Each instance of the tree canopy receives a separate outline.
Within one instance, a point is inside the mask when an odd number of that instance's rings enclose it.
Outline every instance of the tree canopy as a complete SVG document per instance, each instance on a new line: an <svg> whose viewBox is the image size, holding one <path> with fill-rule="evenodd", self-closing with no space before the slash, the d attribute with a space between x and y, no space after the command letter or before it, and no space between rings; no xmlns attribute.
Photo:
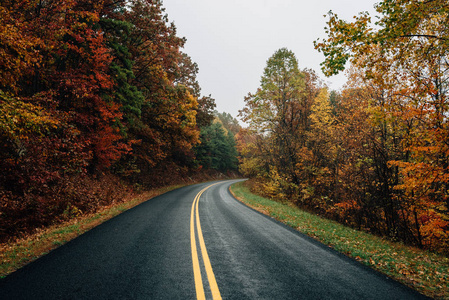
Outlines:
<svg viewBox="0 0 449 300"><path fill-rule="evenodd" d="M273 198L288 199L298 205L355 227L432 250L447 252L449 241L449 215L448 110L448 80L447 31L448 7L445 1L415 1L397 0L379 2L375 7L380 17L374 24L368 13L361 13L351 22L344 21L331 11L328 15L327 39L315 41L315 47L324 54L323 72L329 76L347 68L348 82L342 91L329 91L312 70L299 71L294 53L284 48L277 51L269 58L261 80L260 88L245 99L246 106L241 112L242 119L249 124L248 130L242 130L237 139L240 156L240 170L246 176L254 178L259 191Z"/></svg>
<svg viewBox="0 0 449 300"><path fill-rule="evenodd" d="M0 120L0 198L1 202L0 221L0 239L16 232L51 223L66 216L68 211L85 212L95 209L104 201L93 191L88 193L74 183L117 176L133 185L155 186L175 179L166 177L175 170L180 177L199 168L194 149L200 142L200 133L203 127L211 126L214 116L215 100L210 96L202 96L196 77L199 68L182 49L186 39L178 36L175 25L169 21L160 0L102 1L83 0L15 1L5 0L0 3ZM234 160L225 167L236 168L234 151ZM227 146L231 147L231 134L226 139Z"/></svg>

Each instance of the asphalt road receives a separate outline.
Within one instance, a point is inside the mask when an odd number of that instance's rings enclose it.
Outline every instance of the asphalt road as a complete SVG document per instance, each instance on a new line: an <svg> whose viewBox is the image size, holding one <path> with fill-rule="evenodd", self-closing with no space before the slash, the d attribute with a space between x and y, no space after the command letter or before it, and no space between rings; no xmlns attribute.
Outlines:
<svg viewBox="0 0 449 300"><path fill-rule="evenodd" d="M227 189L235 180L215 183L207 183L185 187L154 198L106 222L0 281L0 299L195 299L203 296L207 299L269 299L426 299L418 293L362 265L271 219L248 208L233 198Z"/></svg>

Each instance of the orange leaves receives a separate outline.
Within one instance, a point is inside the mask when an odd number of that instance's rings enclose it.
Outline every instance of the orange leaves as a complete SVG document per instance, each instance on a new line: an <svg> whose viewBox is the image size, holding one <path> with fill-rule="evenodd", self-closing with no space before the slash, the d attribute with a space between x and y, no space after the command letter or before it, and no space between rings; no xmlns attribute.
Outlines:
<svg viewBox="0 0 449 300"><path fill-rule="evenodd" d="M2 115L10 117L8 122L2 122L4 132L8 131L12 140L28 134L47 136L53 136L56 131L59 139L64 140L65 128L72 128L70 132L78 132L76 142L86 147L80 148L71 145L75 157L75 151L86 151L86 157L92 151L89 147L100 148L101 143L95 147L91 145L98 134L110 134L112 139L120 138L117 130L112 128L114 122L121 117L117 105L108 105L102 98L114 86L107 73L112 58L104 42L102 32L94 28L99 20L99 12L92 9L86 1L61 1L57 0L38 4L25 1L14 4L10 3L0 6L0 12L4 18L0 24L0 59L5 59L5 64L15 68L13 77L3 74L0 84L0 88L12 91L15 95L7 99L2 96L6 100L2 107L6 112ZM109 142L102 151L116 152L113 142ZM53 150L64 151L68 140L64 143L59 143L61 148ZM85 141L80 141L80 136Z"/></svg>
<svg viewBox="0 0 449 300"><path fill-rule="evenodd" d="M352 210L359 210L360 208L356 201L352 200L348 200L348 201L337 203L336 202L335 207L341 208L343 212L346 212Z"/></svg>
<svg viewBox="0 0 449 300"><path fill-rule="evenodd" d="M27 0L4 0L0 5L0 110L0 168L5 171L0 176L0 195L8 195L10 203L25 203L23 207L12 214L31 222L45 212L52 210L51 206L78 207L78 203L90 198L77 199L69 206L60 204L65 200L53 196L72 176L102 174L110 170L129 175L139 173L154 183L154 168L185 170L195 164L193 146L199 142L197 122L199 88L195 78L198 67L179 51L185 40L176 36L176 30L164 15L161 1L143 0L124 1L62 0L41 1ZM202 100L202 111L210 114L215 102L209 97ZM39 199L37 207L33 207L34 199Z"/></svg>
<svg viewBox="0 0 449 300"><path fill-rule="evenodd" d="M112 164L120 159L123 155L128 153L132 150L130 146L122 141L122 137L119 133L118 129L113 128L110 126L104 126L103 124L102 129L98 130L98 134L94 141L94 147L95 151L98 161L98 168L105 169L109 168Z"/></svg>
<svg viewBox="0 0 449 300"><path fill-rule="evenodd" d="M35 47L38 42L37 38L29 34L23 32L23 25L11 12L8 8L1 5L0 10L0 65L2 66L0 69L0 89L8 91L17 92L19 88L18 82L32 64L36 62L36 54L33 48Z"/></svg>
<svg viewBox="0 0 449 300"><path fill-rule="evenodd" d="M449 218L443 214L441 214L441 209L437 210L435 205L431 205L426 209L421 211L419 218L421 225L421 233L423 237L423 244L429 249L439 251L443 249L448 249L449 245ZM448 210L444 206L443 210L444 209Z"/></svg>
<svg viewBox="0 0 449 300"><path fill-rule="evenodd" d="M449 76L447 71L448 25L449 8L446 1L440 0L427 2L403 0L397 1L382 1L375 6L380 16L378 22L373 25L366 12L356 16L352 22L341 21L334 13L329 13L327 39L315 42L315 47L325 55L323 67L326 74L334 74L344 69L344 63L350 59L353 65L350 71L351 88L362 88L371 92L364 95L370 105L364 111L369 121L358 120L364 130L363 135L369 139L353 150L361 156L353 166L358 168L368 161L374 168L366 168L368 180L363 186L365 190L359 203L369 203L373 201L380 201L387 227L399 223L413 234L413 238L407 237L407 232L397 233L413 243L443 249L439 244L447 244L449 228L445 222L449 219L448 201L449 167L448 144L449 128L446 121L449 112L447 83ZM431 237L432 226L440 235ZM417 214L427 217L418 219ZM349 143L356 145L355 139ZM398 231L397 227L389 230Z"/></svg>
<svg viewBox="0 0 449 300"><path fill-rule="evenodd" d="M342 223L347 224L354 226L358 225L356 220L354 217L360 214L363 209L355 200L347 199L343 201L338 203L336 203L327 211L330 213L336 214L341 221L342 219Z"/></svg>

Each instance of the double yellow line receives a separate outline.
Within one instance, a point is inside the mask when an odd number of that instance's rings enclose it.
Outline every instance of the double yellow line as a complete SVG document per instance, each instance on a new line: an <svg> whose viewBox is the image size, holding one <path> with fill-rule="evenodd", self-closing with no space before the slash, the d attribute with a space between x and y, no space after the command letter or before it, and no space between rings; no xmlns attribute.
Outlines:
<svg viewBox="0 0 449 300"><path fill-rule="evenodd" d="M211 291L213 299L222 299L220 293L212 268L205 244L201 228L199 214L198 206L199 200L204 191L205 191L210 187L219 183L215 183L208 186L201 190L196 196L192 205L191 211L190 226L190 232L193 268L194 276L197 299L206 299L203 285L199 261L198 255L196 238L195 229L195 219L196 221L196 227L198 234L198 238L201 250L203 261Z"/></svg>

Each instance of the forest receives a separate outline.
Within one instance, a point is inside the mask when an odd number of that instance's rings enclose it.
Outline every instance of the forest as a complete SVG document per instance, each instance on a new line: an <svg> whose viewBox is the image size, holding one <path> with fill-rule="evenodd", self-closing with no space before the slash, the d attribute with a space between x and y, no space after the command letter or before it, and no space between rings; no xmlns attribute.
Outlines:
<svg viewBox="0 0 449 300"><path fill-rule="evenodd" d="M312 69L299 70L296 54L285 48L278 49L267 61L258 89L245 98L245 106L239 114L248 125L237 137L242 175L252 178L252 189L274 199L286 200L307 210L364 231L422 248L447 254L449 247L449 105L448 97L449 77L449 4L441 0L422 1L396 0L379 2L375 7L379 18L373 20L367 12L361 13L350 22L344 21L331 11L327 15L326 38L315 40L315 48L324 54L323 71L328 76L345 70L349 80L341 91L330 91Z"/></svg>
<svg viewBox="0 0 449 300"><path fill-rule="evenodd" d="M187 39L177 36L175 25L169 21L160 0L3 0L0 6L0 234L0 242L44 226L51 225L92 211L120 200L129 192L175 183L200 172L236 172L238 163L234 136L240 130L237 121L228 114L215 112L215 100L210 96L203 96L196 78L198 66L182 49Z"/></svg>
<svg viewBox="0 0 449 300"><path fill-rule="evenodd" d="M327 14L326 38L314 41L315 49L325 55L321 70L328 76L345 71L349 80L341 91L331 91L313 69L299 69L298 59L290 49L281 48L268 58L257 90L248 94L240 114L245 129L230 114L217 112L214 97L202 94L197 78L199 67L183 50L186 39L178 36L175 25L168 19L161 0L2 0L0 9L0 243L24 233L88 213L121 200L126 193L175 183L184 179L211 172L239 175L249 178L253 191L276 200L284 201L355 228L421 248L448 254L449 244L449 104L448 100L449 68L449 6L446 0L413 1L407 0L381 1L376 5L377 19L363 11L350 22L341 19L331 11Z"/></svg>

